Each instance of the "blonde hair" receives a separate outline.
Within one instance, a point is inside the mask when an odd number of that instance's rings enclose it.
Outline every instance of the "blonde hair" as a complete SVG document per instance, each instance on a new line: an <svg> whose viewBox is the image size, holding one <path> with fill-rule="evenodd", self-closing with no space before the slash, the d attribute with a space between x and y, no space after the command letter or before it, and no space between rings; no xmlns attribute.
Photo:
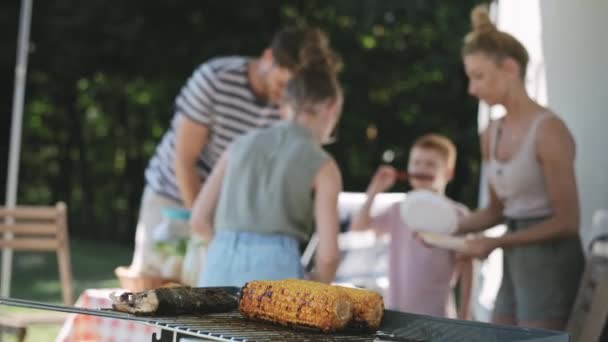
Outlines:
<svg viewBox="0 0 608 342"><path fill-rule="evenodd" d="M471 13L472 31L465 36L462 51L463 56L481 52L500 61L506 57L514 59L520 67L520 75L522 79L525 77L529 56L527 51L521 42L511 35L497 29L490 19L487 5L483 4L475 6Z"/></svg>
<svg viewBox="0 0 608 342"><path fill-rule="evenodd" d="M455 167L457 155L457 150L454 144L450 139L445 136L438 134L431 133L422 136L417 139L412 146L412 150L414 148L429 149L437 151L444 159L448 168L453 170Z"/></svg>

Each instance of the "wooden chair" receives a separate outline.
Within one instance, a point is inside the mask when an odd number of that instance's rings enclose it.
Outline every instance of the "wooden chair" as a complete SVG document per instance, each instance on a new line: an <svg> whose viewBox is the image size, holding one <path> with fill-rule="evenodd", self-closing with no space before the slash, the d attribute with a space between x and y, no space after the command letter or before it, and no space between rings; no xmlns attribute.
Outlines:
<svg viewBox="0 0 608 342"><path fill-rule="evenodd" d="M573 342L588 342L605 341L605 336L602 337L602 332L605 328L608 321L608 252L598 253L594 251L587 262L581 283L574 306L567 325L567 331L571 333ZM608 247L608 242L603 243ZM608 250L604 247L604 251Z"/></svg>
<svg viewBox="0 0 608 342"><path fill-rule="evenodd" d="M67 305L73 305L73 289L67 223L67 212L65 203L60 202L53 206L19 206L13 209L8 209L0 206L0 249L8 248L18 251L56 252L57 255L63 302ZM67 315L52 313L36 313L34 314L8 314L0 315L0 341L2 332L16 333L18 341L23 341L28 326L38 324L61 324ZM9 233L13 235L12 239L6 239L3 233Z"/></svg>

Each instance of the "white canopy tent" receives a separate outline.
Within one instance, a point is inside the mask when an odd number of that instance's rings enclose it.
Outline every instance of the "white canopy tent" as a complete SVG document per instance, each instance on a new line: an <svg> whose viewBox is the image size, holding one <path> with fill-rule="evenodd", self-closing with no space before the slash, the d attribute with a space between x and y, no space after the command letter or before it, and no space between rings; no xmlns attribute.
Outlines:
<svg viewBox="0 0 608 342"><path fill-rule="evenodd" d="M21 141L22 123L28 58L29 46L29 40L32 6L33 0L22 0L21 5L18 38L17 54L15 72L10 143L8 170L6 184L6 208L16 207ZM12 250L8 249L4 249L2 255L2 267L0 284L1 288L0 295L7 298L10 294L12 270ZM12 238L11 233L5 233L5 238L8 239Z"/></svg>

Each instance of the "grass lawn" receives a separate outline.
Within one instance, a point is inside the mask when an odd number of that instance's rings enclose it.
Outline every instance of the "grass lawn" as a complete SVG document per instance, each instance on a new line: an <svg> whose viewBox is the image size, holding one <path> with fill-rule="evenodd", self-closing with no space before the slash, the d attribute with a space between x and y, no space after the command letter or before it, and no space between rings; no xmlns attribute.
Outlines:
<svg viewBox="0 0 608 342"><path fill-rule="evenodd" d="M103 288L118 287L119 285L113 271L116 266L127 265L131 262L132 252L128 247L90 241L71 241L71 257L74 282L74 301L82 291L89 288ZM10 297L62 304L61 291L56 254L52 253L41 253L15 252L13 262L13 273ZM26 342L38 342L53 341L59 330L60 326L38 326L28 329ZM34 312L31 310L4 306L0 306L0 312ZM3 341L14 342L13 336L5 335Z"/></svg>

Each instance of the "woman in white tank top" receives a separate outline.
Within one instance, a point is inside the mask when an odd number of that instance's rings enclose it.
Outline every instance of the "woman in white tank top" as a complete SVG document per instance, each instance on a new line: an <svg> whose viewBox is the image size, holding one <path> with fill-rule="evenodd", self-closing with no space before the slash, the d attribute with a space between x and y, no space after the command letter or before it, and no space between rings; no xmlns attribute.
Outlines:
<svg viewBox="0 0 608 342"><path fill-rule="evenodd" d="M529 97L526 91L524 79L528 58L525 47L512 36L499 30L490 22L486 8L478 6L472 13L473 31L466 36L462 52L466 72L469 79L469 93L490 105L502 104L508 112L503 119L493 122L482 135L481 142L483 159L489 165L490 204L460 222L459 231L463 233L479 232L506 221L509 230L504 236L494 238L484 237L468 241L468 255L483 259L495 249L502 248L504 257L503 279L496 302L493 317L495 323L552 329L564 328L577 291L583 265L583 260L579 238L579 202L574 170L575 143L566 125L555 115Z"/></svg>

